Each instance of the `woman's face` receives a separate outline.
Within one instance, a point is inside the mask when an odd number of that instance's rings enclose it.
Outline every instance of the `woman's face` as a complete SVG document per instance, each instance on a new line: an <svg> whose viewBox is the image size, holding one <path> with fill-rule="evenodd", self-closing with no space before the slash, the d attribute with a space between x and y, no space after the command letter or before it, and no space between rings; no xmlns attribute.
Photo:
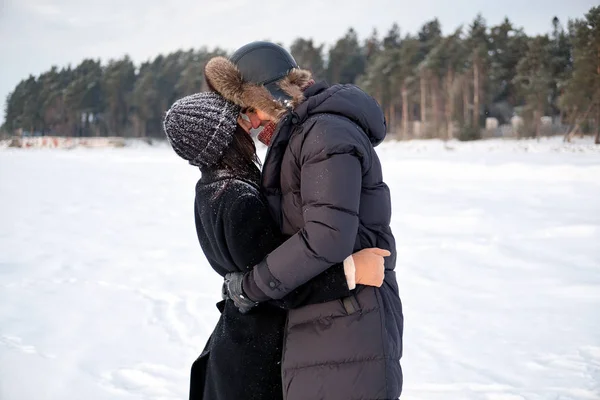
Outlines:
<svg viewBox="0 0 600 400"><path fill-rule="evenodd" d="M246 132L250 133L250 129L256 129L260 127L263 127L269 123L272 119L269 115L260 110L251 109L253 110L244 110L238 118L238 123Z"/></svg>

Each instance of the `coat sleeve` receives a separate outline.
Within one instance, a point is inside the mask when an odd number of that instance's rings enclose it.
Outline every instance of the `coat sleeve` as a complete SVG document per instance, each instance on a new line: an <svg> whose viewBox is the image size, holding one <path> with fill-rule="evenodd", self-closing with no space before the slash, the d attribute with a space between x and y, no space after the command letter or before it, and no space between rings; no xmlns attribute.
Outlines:
<svg viewBox="0 0 600 400"><path fill-rule="evenodd" d="M268 297L274 299L281 298L309 280L325 271L333 265L341 262L354 251L359 223L358 216L362 184L362 173L367 151L365 146L351 130L359 129L349 121L331 121L325 120L315 124L307 134L302 149L297 157L300 167L300 181L304 227L271 253L254 269L252 277L257 287Z"/></svg>
<svg viewBox="0 0 600 400"><path fill-rule="evenodd" d="M224 236L227 242L227 247L238 268L242 271L247 271L264 258L266 254L282 243L284 239L272 218L265 202L258 196L248 195L239 198L231 205L226 218ZM291 309L310 304L323 303L348 296L350 292L345 275L343 264L336 265L290 293L281 299L271 301L276 306L286 309Z"/></svg>

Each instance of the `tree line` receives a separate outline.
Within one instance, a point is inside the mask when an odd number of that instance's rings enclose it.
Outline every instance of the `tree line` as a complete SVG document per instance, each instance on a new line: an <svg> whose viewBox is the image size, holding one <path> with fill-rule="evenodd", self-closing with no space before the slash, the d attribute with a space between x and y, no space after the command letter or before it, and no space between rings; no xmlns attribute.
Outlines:
<svg viewBox="0 0 600 400"><path fill-rule="evenodd" d="M297 38L291 46L291 52L301 67L312 71L316 79L324 79L331 83L355 83L375 97L384 109L389 130L402 138L422 137L478 139L488 117L494 117L502 124L509 124L515 115L521 123L516 128L520 137L541 135L544 117L551 117L571 133L596 133L596 141L600 143L600 7L593 7L581 18L567 21L565 26L556 16L549 24L549 34L530 37L507 18L499 25L489 26L480 14L468 26L461 26L445 37L437 18L425 23L416 35L402 33L396 23L382 36L375 30L366 40L360 40L355 30L351 28L338 40L326 49L324 44L317 44L311 39ZM127 57L104 64L99 60L87 59L75 67L53 68L37 77L31 76L19 83L5 101L5 121L1 129L8 134L24 134L76 136L162 137L162 117L170 105L180 97L206 89L203 74L204 65L211 57L228 54L221 49L179 51L136 65Z"/></svg>

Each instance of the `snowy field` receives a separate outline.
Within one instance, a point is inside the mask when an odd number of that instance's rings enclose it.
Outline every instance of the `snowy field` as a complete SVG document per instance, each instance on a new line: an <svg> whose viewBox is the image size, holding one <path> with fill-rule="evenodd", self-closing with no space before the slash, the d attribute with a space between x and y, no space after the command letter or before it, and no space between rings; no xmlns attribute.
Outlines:
<svg viewBox="0 0 600 400"><path fill-rule="evenodd" d="M539 400L600 399L600 148L585 140L569 146L554 138L540 142L495 140L473 143L412 142L383 144L378 150L393 197L393 227L398 243L398 278L405 310L404 400ZM166 145L151 147L142 144L121 149L31 150L0 150L0 400L30 400L187 399L189 366L202 349L219 315L214 305L220 298L220 280L204 259L196 239L193 218L194 185L200 173L175 156Z"/></svg>

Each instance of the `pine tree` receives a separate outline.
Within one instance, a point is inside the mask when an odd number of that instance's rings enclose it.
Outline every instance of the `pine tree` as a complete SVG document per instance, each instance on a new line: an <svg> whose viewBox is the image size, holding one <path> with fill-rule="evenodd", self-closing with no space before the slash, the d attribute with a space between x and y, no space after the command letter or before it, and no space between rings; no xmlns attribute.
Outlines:
<svg viewBox="0 0 600 400"><path fill-rule="evenodd" d="M417 80L416 71L418 61L420 44L418 40L410 36L406 36L402 41L398 54L399 64L393 79L395 89L400 88L402 103L402 134L404 138L409 138L409 125L412 119L412 105L414 101L414 96L418 91L415 84Z"/></svg>
<svg viewBox="0 0 600 400"><path fill-rule="evenodd" d="M472 126L479 129L481 125L480 117L481 119L482 102L485 98L484 85L485 87L486 76L489 60L488 51L489 53L489 39L487 31L487 27L485 19L479 14L470 26L467 42L468 48L472 50L470 58L473 82L473 107Z"/></svg>
<svg viewBox="0 0 600 400"><path fill-rule="evenodd" d="M95 60L87 59L77 66L72 73L72 79L64 91L64 98L65 106L68 111L66 116L67 122L65 135L69 136L89 136L93 130L98 129L98 119L99 115L104 109L104 102L102 88L102 75L103 71L100 62Z"/></svg>
<svg viewBox="0 0 600 400"><path fill-rule="evenodd" d="M518 92L515 87L514 79L517 73L517 65L522 58L526 55L528 47L528 39L522 29L515 28L508 18L507 18L499 25L491 28L489 37L490 43L489 87L491 91L490 99L492 103L505 103L512 107L522 104ZM508 123L505 119L509 115L500 115L500 123Z"/></svg>
<svg viewBox="0 0 600 400"><path fill-rule="evenodd" d="M445 106L446 132L446 139L453 139L454 135L454 122L458 119L456 115L456 99L460 86L460 81L459 77L464 73L467 67L468 50L462 38L462 26L455 30L453 34L446 38L443 43L443 58L440 72L444 74Z"/></svg>
<svg viewBox="0 0 600 400"><path fill-rule="evenodd" d="M555 17L552 22L553 29L550 40L549 49L551 60L552 88L551 102L552 114L555 115L561 111L558 102L561 94L564 93L564 89L572 73L572 47L569 35L564 29L557 17ZM561 119L562 122L562 114Z"/></svg>
<svg viewBox="0 0 600 400"><path fill-rule="evenodd" d="M431 77L431 70L428 66L429 62L427 58L429 54L440 42L442 38L441 26L437 18L424 24L418 34L420 47L417 59L419 63L417 68L419 79L420 103L420 112L421 130L430 135L428 127L429 121L428 96L432 86Z"/></svg>
<svg viewBox="0 0 600 400"><path fill-rule="evenodd" d="M133 132L135 137L146 137L152 130L157 130L156 123L156 112L160 109L159 100L160 94L156 86L156 71L159 65L155 59L154 63L148 62L141 65L134 87L132 94L133 117L132 115Z"/></svg>
<svg viewBox="0 0 600 400"><path fill-rule="evenodd" d="M514 80L526 101L525 115L530 131L534 132L536 137L539 138L541 134L541 118L547 111L552 92L552 62L549 50L550 41L548 36L538 36L529 42L527 55L522 59L517 66L517 75Z"/></svg>
<svg viewBox="0 0 600 400"><path fill-rule="evenodd" d="M124 136L129 124L129 118L132 99L132 93L136 79L135 72L135 68L131 60L127 56L120 60L110 61L104 71L102 82L106 103L106 109L105 118L110 135Z"/></svg>
<svg viewBox="0 0 600 400"><path fill-rule="evenodd" d="M300 67L311 71L314 78L318 80L323 79L325 75L325 71L323 55L323 49L324 45L315 46L312 39L305 40L307 39L297 38L291 46L291 53Z"/></svg>
<svg viewBox="0 0 600 400"><path fill-rule="evenodd" d="M361 47L355 30L350 28L344 37L338 40L334 46L329 51L329 56L327 68L327 80L331 83L354 83L357 77L364 73L366 66L366 58Z"/></svg>
<svg viewBox="0 0 600 400"><path fill-rule="evenodd" d="M592 121L595 126L596 143L600 145L600 7L594 7L585 15L585 19L570 21L569 30L573 48L573 69L572 74L566 85L564 93L561 97L560 102L562 109L570 113L574 128L566 137L567 141L586 124Z"/></svg>

